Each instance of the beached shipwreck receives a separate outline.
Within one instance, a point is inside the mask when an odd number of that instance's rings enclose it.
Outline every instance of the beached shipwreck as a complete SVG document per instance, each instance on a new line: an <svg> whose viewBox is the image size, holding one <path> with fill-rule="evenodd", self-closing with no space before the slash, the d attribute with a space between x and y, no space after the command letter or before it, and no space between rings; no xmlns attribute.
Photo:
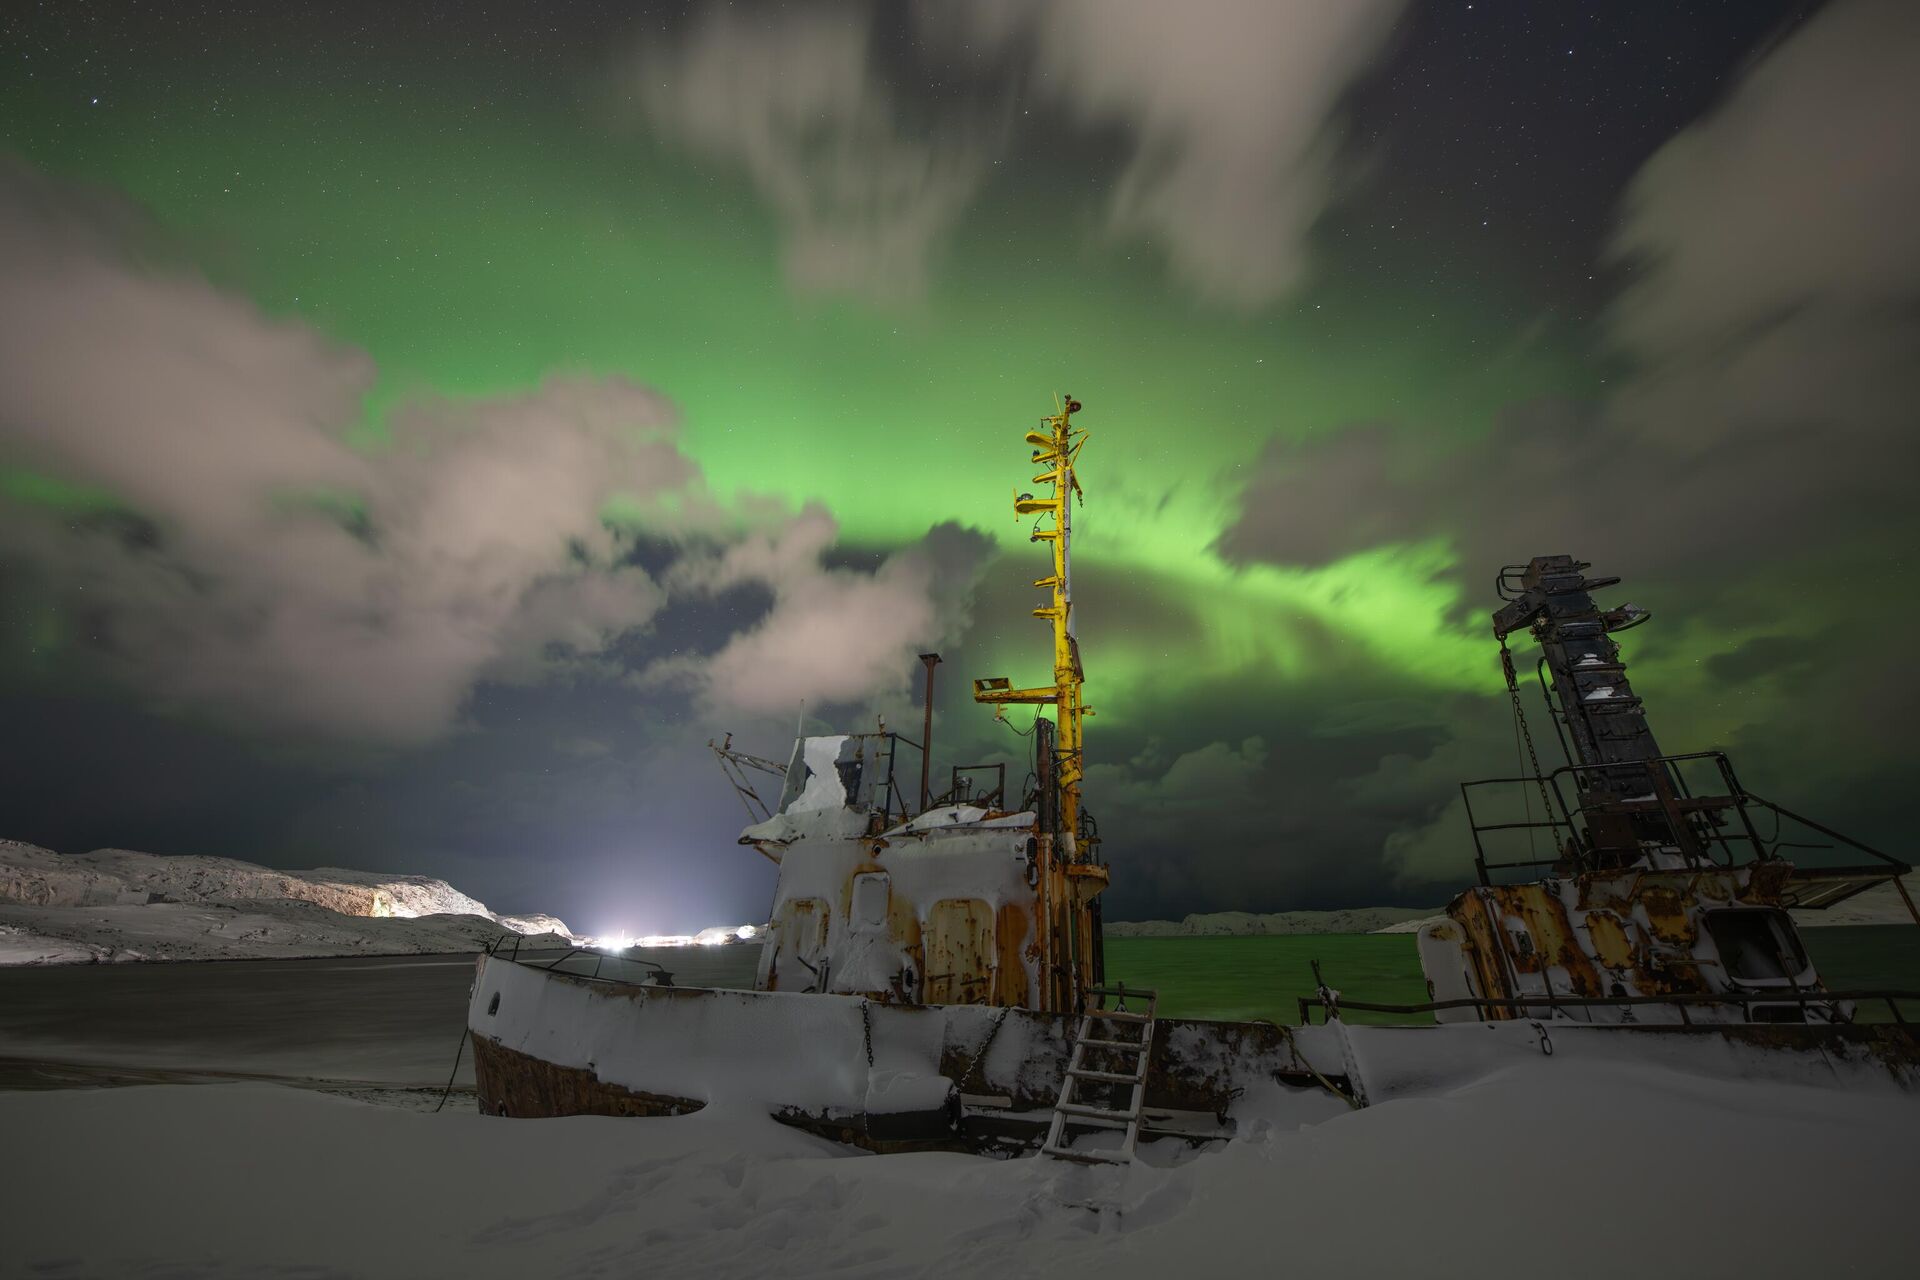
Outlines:
<svg viewBox="0 0 1920 1280"><path fill-rule="evenodd" d="M1633 605L1601 608L1585 563L1553 555L1502 571L1494 629L1531 772L1463 785L1479 880L1417 935L1431 999L1415 1006L1367 1002L1323 985L1293 1025L1163 1017L1153 992L1130 988L1105 973L1099 903L1109 876L1096 826L1082 804L1084 676L1072 615L1071 537L1077 461L1087 438L1071 396L1026 439L1040 473L1014 504L1052 554L1039 616L1052 633L1052 683L1024 688L1000 677L973 682L977 702L1053 709L1033 719L1029 784L1010 794L1004 766L953 768L945 794L930 794L932 655L927 655L928 721L920 742L892 732L801 737L785 765L715 746L754 818L739 839L778 865L778 881L752 992L667 986L640 966L588 951L522 953L513 938L480 959L468 1017L481 1110L511 1116L683 1114L719 1100L757 1104L782 1121L873 1150L943 1147L1125 1162L1146 1138L1220 1139L1253 1118L1295 1123L1484 1076L1517 1054L1624 1063L1667 1062L1702 1071L1896 1090L1920 1088L1920 1042L1899 1018L1898 993L1830 991L1807 956L1788 908L1821 908L1901 876L1908 866L1747 792L1721 753L1662 754L1612 636L1646 619ZM1524 628L1540 643L1537 673L1567 765L1547 772L1535 758L1507 637ZM1354 1009L1432 1021L1426 1026L1353 1026ZM780 780L778 799L763 802L746 775L756 769ZM1858 1021L1861 1009L1885 1007L1895 1022ZM1784 850L1823 855L1800 866Z"/></svg>

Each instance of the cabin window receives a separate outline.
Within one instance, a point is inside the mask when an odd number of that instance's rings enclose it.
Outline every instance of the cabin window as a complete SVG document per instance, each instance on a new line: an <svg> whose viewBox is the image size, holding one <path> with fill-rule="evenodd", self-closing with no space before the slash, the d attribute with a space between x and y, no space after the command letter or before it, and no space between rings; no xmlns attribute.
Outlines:
<svg viewBox="0 0 1920 1280"><path fill-rule="evenodd" d="M1782 911L1771 909L1734 909L1707 912L1704 920L1725 968L1732 981L1784 985L1790 981L1802 981L1809 964L1794 926Z"/></svg>
<svg viewBox="0 0 1920 1280"><path fill-rule="evenodd" d="M851 806L859 801L864 761L857 755L852 759L836 761L836 767L847 802Z"/></svg>
<svg viewBox="0 0 1920 1280"><path fill-rule="evenodd" d="M854 877L849 915L852 927L858 930L872 930L883 929L887 923L890 892L889 876L883 872L860 874Z"/></svg>

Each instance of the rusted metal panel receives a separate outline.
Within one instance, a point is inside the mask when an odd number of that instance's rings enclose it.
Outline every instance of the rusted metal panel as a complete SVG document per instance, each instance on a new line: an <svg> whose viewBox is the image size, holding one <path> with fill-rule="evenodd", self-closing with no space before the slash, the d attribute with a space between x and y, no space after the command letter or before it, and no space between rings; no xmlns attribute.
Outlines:
<svg viewBox="0 0 1920 1280"><path fill-rule="evenodd" d="M699 1110L704 1104L698 1100L640 1091L603 1081L590 1071L561 1066L504 1047L484 1035L471 1035L479 1110L486 1114L523 1117L550 1117L572 1115L634 1116L675 1116Z"/></svg>
<svg viewBox="0 0 1920 1280"><path fill-rule="evenodd" d="M1671 995L1727 995L1721 1005L1668 1006L1636 1013L1572 1005L1558 1013L1583 1020L1739 1020L1746 1005L1764 1006L1768 986L1730 974L1714 935L1705 927L1710 912L1779 911L1792 869L1782 862L1733 868L1656 870L1630 869L1510 885L1479 886L1459 896L1447 912L1463 931L1465 954L1479 990L1492 999L1523 1000L1553 996L1624 998ZM1796 963L1791 988L1818 989L1817 976ZM1494 1019L1531 1016L1523 1009L1491 1008L1487 1016ZM1843 1021L1849 1014L1837 1005L1827 1013Z"/></svg>
<svg viewBox="0 0 1920 1280"><path fill-rule="evenodd" d="M1019 903L1006 902L997 911L996 945L996 984L994 1004L1026 1008L1032 1001L1032 989L1027 977L1032 945L1030 915Z"/></svg>
<svg viewBox="0 0 1920 1280"><path fill-rule="evenodd" d="M1585 920L1588 935L1593 945L1594 957L1600 966L1610 971L1621 972L1634 968L1636 947L1626 924L1611 910L1602 908L1587 912Z"/></svg>
<svg viewBox="0 0 1920 1280"><path fill-rule="evenodd" d="M925 966L924 1000L933 1004L988 1003L992 998L996 956L994 911L980 898L955 898L936 901L928 911L924 930Z"/></svg>
<svg viewBox="0 0 1920 1280"><path fill-rule="evenodd" d="M505 1047L483 1037L474 1037L477 1089L481 1113L506 1117L533 1118L585 1115L625 1117L656 1117L688 1114L703 1108L703 1101L633 1090L602 1080L590 1070L555 1065ZM770 1113L774 1119L826 1138L880 1152L964 1146L956 1131L957 1112L905 1119L810 1112L798 1107L775 1107Z"/></svg>

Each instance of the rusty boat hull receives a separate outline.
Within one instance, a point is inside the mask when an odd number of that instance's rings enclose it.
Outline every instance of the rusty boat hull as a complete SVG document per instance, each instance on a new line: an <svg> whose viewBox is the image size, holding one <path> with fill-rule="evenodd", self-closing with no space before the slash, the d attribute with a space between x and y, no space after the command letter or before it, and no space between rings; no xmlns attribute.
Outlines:
<svg viewBox="0 0 1920 1280"><path fill-rule="evenodd" d="M480 1111L510 1117L683 1115L713 1104L744 1104L823 1137L880 1152L932 1148L1018 1154L1036 1145L1053 1114L1075 1035L1074 1015L986 1005L916 1005L837 995L656 986L561 971L535 960L481 957L468 1013ZM1230 1138L1250 1118L1297 1126L1397 1098L1448 1092L1543 1053L1561 1062L1654 1063L1697 1074L1896 1093L1920 1092L1920 1043L1904 1025L1662 1025L1508 1020L1422 1027L1358 1026L1338 1021L1297 1026L1161 1017L1154 1022L1146 1083L1144 1136L1200 1142Z"/></svg>

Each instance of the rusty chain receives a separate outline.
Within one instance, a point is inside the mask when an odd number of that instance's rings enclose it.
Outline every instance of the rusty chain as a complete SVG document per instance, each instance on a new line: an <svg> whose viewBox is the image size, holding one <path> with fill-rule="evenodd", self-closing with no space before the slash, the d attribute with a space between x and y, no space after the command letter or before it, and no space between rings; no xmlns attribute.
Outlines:
<svg viewBox="0 0 1920 1280"><path fill-rule="evenodd" d="M961 1076L957 1083L963 1085L975 1075L985 1055L1011 1011L1011 1006L1003 1006L981 1044L972 1057L965 1072Z"/></svg>

